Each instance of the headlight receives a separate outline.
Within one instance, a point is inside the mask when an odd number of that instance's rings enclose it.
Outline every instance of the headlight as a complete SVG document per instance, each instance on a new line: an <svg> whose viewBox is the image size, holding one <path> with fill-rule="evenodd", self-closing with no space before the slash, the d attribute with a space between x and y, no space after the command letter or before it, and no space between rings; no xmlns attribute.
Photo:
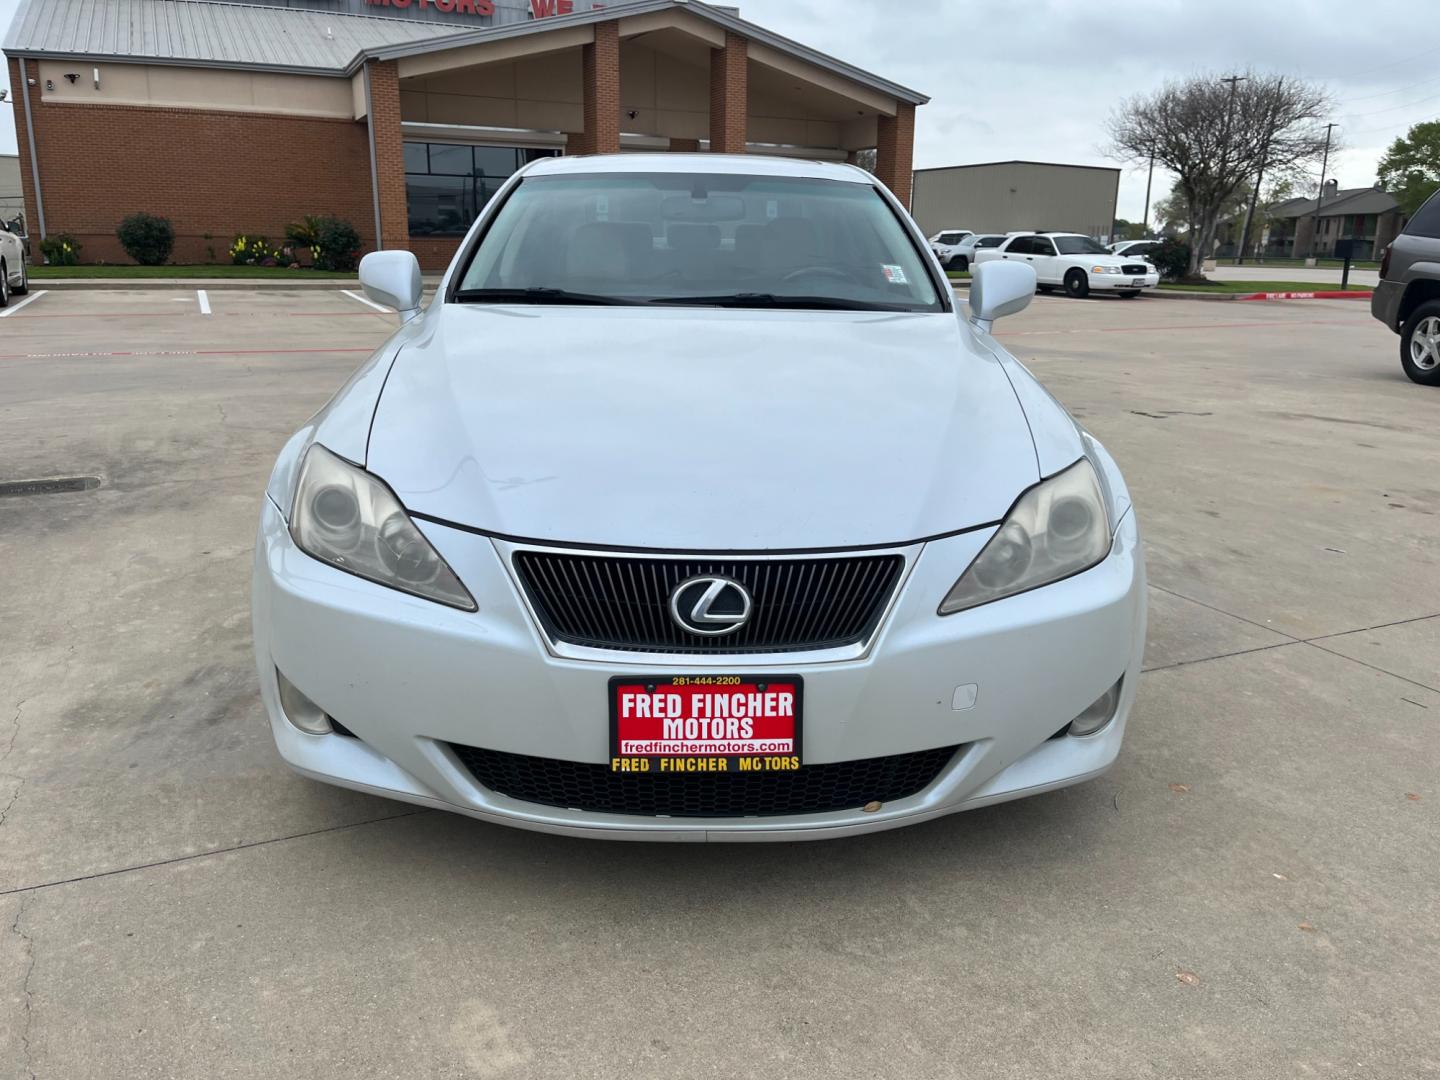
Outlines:
<svg viewBox="0 0 1440 1080"><path fill-rule="evenodd" d="M1088 458L1083 458L1074 465L1029 489L1022 495L994 535L948 593L937 612L943 616L1045 585L1088 569L1103 560L1111 548L1111 534L1099 481Z"/></svg>
<svg viewBox="0 0 1440 1080"><path fill-rule="evenodd" d="M1104 275L1119 275L1123 273L1121 267L1097 266L1092 266L1089 272Z"/></svg>
<svg viewBox="0 0 1440 1080"><path fill-rule="evenodd" d="M478 606L458 578L412 522L393 493L379 479L337 457L316 443L307 452L300 474L290 524L292 536L301 549L317 559L368 580L467 611L476 611Z"/></svg>

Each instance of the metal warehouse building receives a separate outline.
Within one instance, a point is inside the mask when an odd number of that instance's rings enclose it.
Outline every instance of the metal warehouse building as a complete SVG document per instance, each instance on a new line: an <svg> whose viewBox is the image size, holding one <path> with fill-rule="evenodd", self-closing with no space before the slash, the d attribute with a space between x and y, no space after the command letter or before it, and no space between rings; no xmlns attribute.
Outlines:
<svg viewBox="0 0 1440 1080"><path fill-rule="evenodd" d="M288 224L307 214L336 214L353 222L368 247L411 248L427 269L443 268L478 211L506 178L533 156L630 150L761 152L841 161L874 148L879 176L904 200L909 199L916 109L927 97L749 23L731 9L688 0L338 0L23 0L4 42L14 96L26 217L32 239L63 231L81 240L85 261L127 261L114 232L121 219L136 210L165 215L176 227L176 263L222 260L233 236L244 233L280 240Z"/></svg>
<svg viewBox="0 0 1440 1080"><path fill-rule="evenodd" d="M998 233L1025 230L1061 230L1108 238L1113 229L1121 170L1113 168L1020 161L1009 161L919 170L914 175L913 214L928 236L945 229L964 228L977 232Z"/></svg>

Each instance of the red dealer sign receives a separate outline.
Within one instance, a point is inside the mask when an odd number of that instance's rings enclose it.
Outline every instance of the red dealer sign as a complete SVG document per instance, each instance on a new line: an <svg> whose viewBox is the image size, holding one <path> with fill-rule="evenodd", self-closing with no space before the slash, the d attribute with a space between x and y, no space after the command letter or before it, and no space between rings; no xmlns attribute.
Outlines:
<svg viewBox="0 0 1440 1080"><path fill-rule="evenodd" d="M428 10L432 8L441 12L485 16L495 15L494 0L368 0L369 6L417 10ZM575 0L530 0L531 14L535 19L572 14L575 9ZM589 6L594 10L603 9L604 4L593 3Z"/></svg>

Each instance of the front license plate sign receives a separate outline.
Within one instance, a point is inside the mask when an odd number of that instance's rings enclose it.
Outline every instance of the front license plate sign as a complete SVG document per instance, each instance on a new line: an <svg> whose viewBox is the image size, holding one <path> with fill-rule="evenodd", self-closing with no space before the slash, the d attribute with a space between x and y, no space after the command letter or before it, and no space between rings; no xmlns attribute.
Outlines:
<svg viewBox="0 0 1440 1080"><path fill-rule="evenodd" d="M690 676L615 677L609 682L611 772L644 775L709 772L724 773L785 773L800 769L803 681L797 676L694 675Z"/></svg>
<svg viewBox="0 0 1440 1080"><path fill-rule="evenodd" d="M1132 279L1132 285L1142 286L1145 284L1145 280L1142 276L1142 278L1136 278Z"/></svg>

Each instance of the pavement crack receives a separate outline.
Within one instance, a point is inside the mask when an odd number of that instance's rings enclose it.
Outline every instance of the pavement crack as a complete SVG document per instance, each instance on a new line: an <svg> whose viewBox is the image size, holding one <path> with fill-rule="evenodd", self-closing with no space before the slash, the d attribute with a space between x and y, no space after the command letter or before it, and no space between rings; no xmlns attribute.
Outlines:
<svg viewBox="0 0 1440 1080"><path fill-rule="evenodd" d="M1346 636L1415 623L1427 621L1433 619L1440 618L1440 613L1438 613L1384 622L1370 626L1327 634L1305 639L1307 643L1314 644L1318 642Z"/></svg>
<svg viewBox="0 0 1440 1080"><path fill-rule="evenodd" d="M1185 595L1168 588L1149 582L1149 587L1166 594L1198 605L1207 609L1259 628L1263 629L1288 639L1288 643L1296 643L1305 640L1279 630L1272 626L1264 624Z"/></svg>
<svg viewBox="0 0 1440 1080"><path fill-rule="evenodd" d="M31 1046L29 1037L33 1010L33 994L31 988L31 980L35 965L35 955L33 939L21 929L21 923L29 897L22 894L16 916L11 927L11 933L20 938L28 958L21 989L22 1009L23 1017L20 1028L20 1036L24 1073L31 1080L35 1080L35 1073L31 1065Z"/></svg>
<svg viewBox="0 0 1440 1080"><path fill-rule="evenodd" d="M26 782L24 778L12 772L0 772L0 775L15 782L15 786L11 792L8 800L0 811L0 826L4 825L9 813L17 801ZM12 729L4 753L0 755L0 765L4 764L13 753L18 736L23 708L26 699L22 699L17 705L15 715L12 721Z"/></svg>
<svg viewBox="0 0 1440 1080"><path fill-rule="evenodd" d="M1160 672L1186 666L1246 655L1303 644L1306 642L1292 640L1277 642L1272 644L1245 649L1210 656L1178 661L1171 663L1142 668L1142 673L1151 673Z"/></svg>
<svg viewBox="0 0 1440 1080"><path fill-rule="evenodd" d="M25 784L25 779L17 777L8 777L15 780L15 785L7 802L0 810L0 826L4 825L10 811L16 803Z"/></svg>
<svg viewBox="0 0 1440 1080"><path fill-rule="evenodd" d="M1307 641L1302 643L1329 655L1352 662L1369 669L1409 684L1434 693L1440 694L1440 689L1402 675L1361 659L1329 649L1315 641Z"/></svg>
<svg viewBox="0 0 1440 1080"><path fill-rule="evenodd" d="M295 840L356 829L411 817L435 813L432 809L423 807L363 820L318 828L265 839L240 843L221 848L76 876L0 890L0 897L18 894L22 895L59 886L112 877L160 867L206 859L225 854L270 846Z"/></svg>
<svg viewBox="0 0 1440 1080"><path fill-rule="evenodd" d="M0 764L4 763L12 753L18 736L23 707L27 699L23 699L16 704L16 711L12 721L12 728L5 752L0 755Z"/></svg>

